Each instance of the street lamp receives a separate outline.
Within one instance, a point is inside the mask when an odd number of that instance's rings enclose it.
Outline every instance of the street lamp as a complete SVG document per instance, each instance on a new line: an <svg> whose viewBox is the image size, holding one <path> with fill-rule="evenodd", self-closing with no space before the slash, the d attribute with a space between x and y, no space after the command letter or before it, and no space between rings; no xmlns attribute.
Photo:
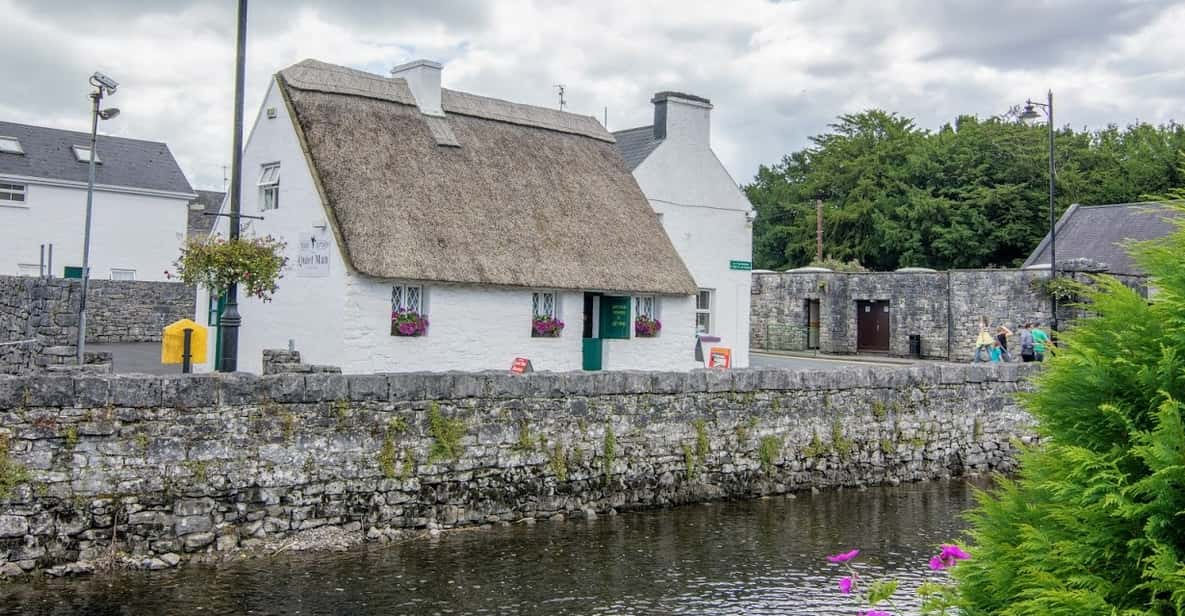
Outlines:
<svg viewBox="0 0 1185 616"><path fill-rule="evenodd" d="M1047 102L1043 103L1027 100L1023 110L1018 116L1021 121L1030 125L1040 121L1042 115L1047 116L1049 157L1049 227L1050 249L1050 282L1057 278L1056 255L1055 182L1054 140L1055 136L1053 98L1051 89L1047 93ZM1056 295L1051 288L1050 296L1051 314L1051 330L1056 331L1058 327ZM1041 108L1041 112L1037 112L1037 108Z"/></svg>
<svg viewBox="0 0 1185 616"><path fill-rule="evenodd" d="M99 72L94 72L88 82L96 89L89 95L92 101L92 124L88 168L88 183L85 216L81 295L79 313L77 348L77 362L79 366L83 365L84 360L86 329L86 308L89 274L89 256L93 206L93 194L95 179L97 152L97 126L100 119L109 120L119 115L119 108L100 109L100 103L104 95L113 95L118 87L118 82Z"/></svg>

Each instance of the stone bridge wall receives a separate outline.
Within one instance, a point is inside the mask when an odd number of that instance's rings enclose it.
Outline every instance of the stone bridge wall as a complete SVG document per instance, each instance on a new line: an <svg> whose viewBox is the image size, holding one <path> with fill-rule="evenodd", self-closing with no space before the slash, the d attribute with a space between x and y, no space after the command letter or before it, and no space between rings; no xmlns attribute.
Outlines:
<svg viewBox="0 0 1185 616"><path fill-rule="evenodd" d="M0 575L120 555L156 569L196 555L208 559L233 550L249 550L330 530L376 539L401 529L463 526L731 498L748 498L820 487L869 485L1014 469L1017 442L1032 439L1031 418L1017 406L1014 393L1025 388L1030 366L1007 365L793 371L759 370L677 373L396 374L358 375L327 374L136 376L0 376Z"/></svg>

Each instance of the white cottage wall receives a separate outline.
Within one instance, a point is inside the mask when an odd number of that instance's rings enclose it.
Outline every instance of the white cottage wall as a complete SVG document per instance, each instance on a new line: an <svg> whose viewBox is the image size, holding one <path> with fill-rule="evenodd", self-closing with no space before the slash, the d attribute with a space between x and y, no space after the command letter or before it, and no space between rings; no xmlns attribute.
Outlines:
<svg viewBox="0 0 1185 616"><path fill-rule="evenodd" d="M342 318L347 274L345 261L336 243L290 116L277 86L272 80L243 153L241 213L263 217L263 221L243 219L242 232L243 237L271 235L286 242L289 264L270 303L246 297L240 291L239 308L243 321L239 336L238 367L240 371L262 372L262 350L287 348L289 340L293 340L305 363L340 365L343 352L344 323ZM330 242L328 275L324 277L300 277L297 268L298 242L302 233L323 234ZM261 192L258 182L262 165L279 162L280 166L279 208L265 211L261 209ZM199 323L207 323L208 295L199 292L197 310ZM228 219L221 217L214 231L224 237L228 235ZM210 331L210 358L214 353L215 332ZM270 108L275 110L275 118L268 118ZM204 367L212 370L214 361Z"/></svg>
<svg viewBox="0 0 1185 616"><path fill-rule="evenodd" d="M187 223L187 196L158 196L96 189L94 194L90 254L91 279L110 279L113 269L135 270L135 280L166 281L165 271L172 269L183 242ZM40 244L53 244L53 276L62 277L66 266L81 267L87 194L85 188L41 184L32 179L6 178L0 175L0 181L12 181L26 185L26 200L23 205L0 205L0 275L36 274L36 267L40 261ZM35 266L31 273L27 266Z"/></svg>
<svg viewBox="0 0 1185 616"><path fill-rule="evenodd" d="M632 172L656 212L660 214L663 226L700 288L712 289L714 294L710 333L721 337L721 345L732 349L734 367L747 367L749 363L749 318L751 279L750 272L730 269L730 261L752 261L752 228L747 216L752 206L703 139L680 139L676 133L669 136Z"/></svg>
<svg viewBox="0 0 1185 616"><path fill-rule="evenodd" d="M694 361L695 333L695 297L659 297L658 302L658 317L662 324L662 331L654 338L631 338L627 340L604 340L604 368L611 370L688 370L703 366Z"/></svg>

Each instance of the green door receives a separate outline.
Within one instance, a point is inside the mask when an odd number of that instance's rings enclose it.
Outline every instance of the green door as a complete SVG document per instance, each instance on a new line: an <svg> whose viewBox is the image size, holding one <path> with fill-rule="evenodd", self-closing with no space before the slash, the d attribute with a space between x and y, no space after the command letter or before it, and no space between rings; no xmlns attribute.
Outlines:
<svg viewBox="0 0 1185 616"><path fill-rule="evenodd" d="M600 301L604 299L597 293L584 293L583 312L582 369L588 371L597 371L603 368L603 343L600 335L599 326Z"/></svg>
<svg viewBox="0 0 1185 616"><path fill-rule="evenodd" d="M209 296L207 325L213 330L215 341L215 349L211 366L218 368L221 355L222 331L219 325L221 316L225 309L225 295L216 296Z"/></svg>

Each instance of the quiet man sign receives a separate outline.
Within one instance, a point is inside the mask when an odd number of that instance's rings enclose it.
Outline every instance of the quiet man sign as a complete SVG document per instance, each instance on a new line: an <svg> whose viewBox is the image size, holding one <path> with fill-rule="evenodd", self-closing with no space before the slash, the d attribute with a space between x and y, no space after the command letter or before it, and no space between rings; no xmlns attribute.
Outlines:
<svg viewBox="0 0 1185 616"><path fill-rule="evenodd" d="M300 233L296 267L296 277L327 277L329 273L329 256L330 242L326 231L312 233Z"/></svg>

